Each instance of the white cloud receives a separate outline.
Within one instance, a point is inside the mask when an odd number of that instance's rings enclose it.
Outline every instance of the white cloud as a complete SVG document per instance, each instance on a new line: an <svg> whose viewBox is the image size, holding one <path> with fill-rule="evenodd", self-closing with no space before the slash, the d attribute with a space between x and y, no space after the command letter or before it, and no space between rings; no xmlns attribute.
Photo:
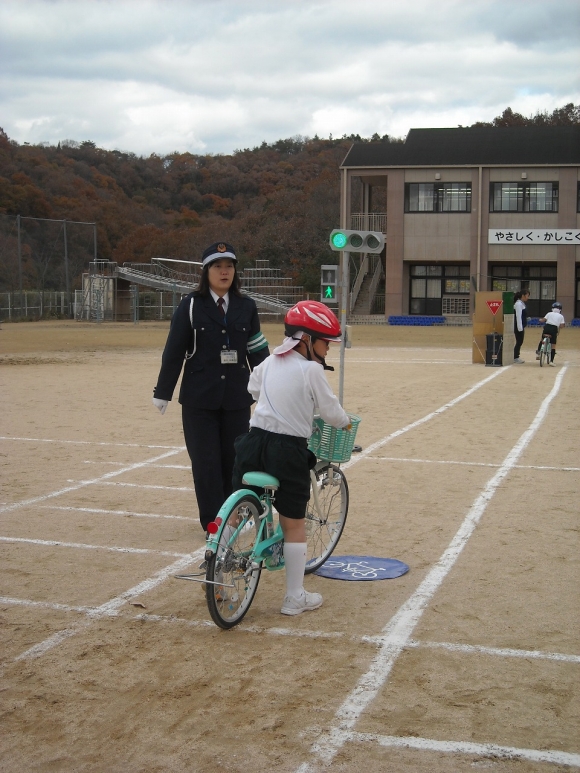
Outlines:
<svg viewBox="0 0 580 773"><path fill-rule="evenodd" d="M101 147L126 149L141 154L188 150L194 152L224 152L296 135L388 134L403 137L411 127L468 125L478 120L490 120L508 106L527 115L580 101L580 57L577 46L580 10L577 0L440 0L436 5L430 0L358 0L355 6L345 0L134 0L4 0L0 5L0 125L17 141L57 143L61 139L91 139Z"/></svg>

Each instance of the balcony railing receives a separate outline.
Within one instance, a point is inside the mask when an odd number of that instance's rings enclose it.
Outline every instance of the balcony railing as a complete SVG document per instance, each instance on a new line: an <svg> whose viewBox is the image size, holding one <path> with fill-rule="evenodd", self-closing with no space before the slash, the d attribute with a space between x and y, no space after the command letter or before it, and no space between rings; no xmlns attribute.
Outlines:
<svg viewBox="0 0 580 773"><path fill-rule="evenodd" d="M386 234L387 230L387 218L386 213L351 213L351 229L354 229L380 232Z"/></svg>

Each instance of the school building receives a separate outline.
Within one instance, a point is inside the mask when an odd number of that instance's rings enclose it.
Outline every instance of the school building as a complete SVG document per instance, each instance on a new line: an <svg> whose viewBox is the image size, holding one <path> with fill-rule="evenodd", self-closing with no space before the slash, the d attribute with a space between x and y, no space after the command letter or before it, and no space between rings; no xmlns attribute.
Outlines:
<svg viewBox="0 0 580 773"><path fill-rule="evenodd" d="M373 263L372 256L359 256L351 301L351 314L412 315L441 315L458 323L471 319L475 291L493 290L512 291L530 289L529 316L544 316L554 300L560 301L567 321L580 317L580 126L553 127L412 129L403 144L354 143L341 165L341 228L382 231L386 236L385 251Z"/></svg>

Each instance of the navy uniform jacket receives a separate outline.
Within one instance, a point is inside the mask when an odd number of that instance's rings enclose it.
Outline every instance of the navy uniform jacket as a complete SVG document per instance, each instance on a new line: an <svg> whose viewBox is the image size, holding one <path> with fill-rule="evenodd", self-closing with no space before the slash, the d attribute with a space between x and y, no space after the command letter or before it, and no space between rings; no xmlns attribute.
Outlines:
<svg viewBox="0 0 580 773"><path fill-rule="evenodd" d="M182 299L172 319L169 333L162 357L162 364L153 397L170 401L183 366L183 375L179 397L179 403L207 410L237 410L250 406L254 401L247 389L250 371L269 355L268 343L261 332L258 314L254 300L246 296L239 297L230 291L225 325L218 308L211 295L203 297L194 292ZM237 350L237 364L221 364L220 352L225 349ZM193 325L190 315L193 298Z"/></svg>

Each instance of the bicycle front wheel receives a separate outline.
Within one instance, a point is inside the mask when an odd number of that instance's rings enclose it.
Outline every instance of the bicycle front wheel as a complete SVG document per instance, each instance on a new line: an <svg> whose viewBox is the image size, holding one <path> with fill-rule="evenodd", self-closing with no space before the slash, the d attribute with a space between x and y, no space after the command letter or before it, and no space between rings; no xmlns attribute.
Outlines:
<svg viewBox="0 0 580 773"><path fill-rule="evenodd" d="M206 598L210 614L213 620L220 628L229 629L241 621L249 609L257 590L263 562L254 560L254 549L260 529L260 516L262 507L258 497L245 493L232 506L225 518L218 548L209 560L206 573Z"/></svg>
<svg viewBox="0 0 580 773"><path fill-rule="evenodd" d="M323 565L334 550L343 532L347 517L349 502L349 493L346 479L342 471L336 466L327 462L319 462L313 471L316 481L312 486L316 485L316 493L311 489L311 496L307 508L305 525L307 538L307 560L305 574L311 573Z"/></svg>

